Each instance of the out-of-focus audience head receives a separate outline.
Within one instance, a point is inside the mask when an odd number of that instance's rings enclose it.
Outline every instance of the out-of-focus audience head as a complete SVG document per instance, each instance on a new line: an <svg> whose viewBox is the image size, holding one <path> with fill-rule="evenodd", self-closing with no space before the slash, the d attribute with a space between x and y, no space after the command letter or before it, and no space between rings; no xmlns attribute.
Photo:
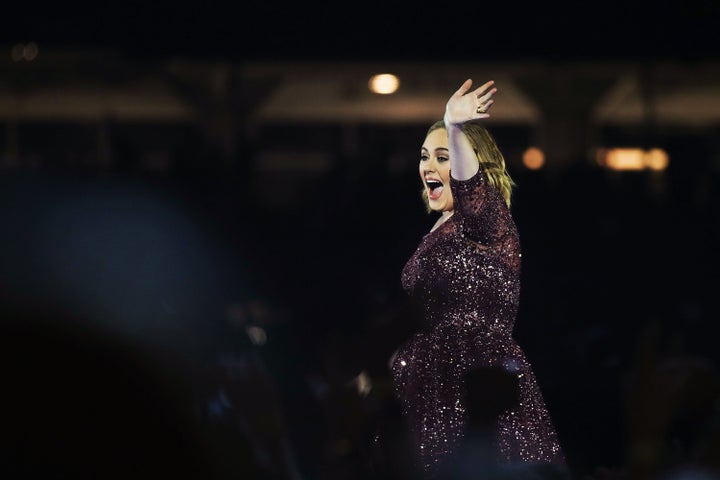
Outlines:
<svg viewBox="0 0 720 480"><path fill-rule="evenodd" d="M196 419L192 407L192 387L180 372L172 372L172 366L183 366L162 358L137 343L107 331L97 325L45 305L2 301L0 305L0 378L3 395L0 412L0 478L24 478L93 479L222 478L222 465L215 463L208 436ZM245 458L246 473L255 475L251 453L237 448L237 458Z"/></svg>

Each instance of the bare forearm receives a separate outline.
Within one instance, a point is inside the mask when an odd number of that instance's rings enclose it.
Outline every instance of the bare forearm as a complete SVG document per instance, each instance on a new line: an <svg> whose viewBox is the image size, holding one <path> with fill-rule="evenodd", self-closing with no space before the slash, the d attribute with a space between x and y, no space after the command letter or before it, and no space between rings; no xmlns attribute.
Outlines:
<svg viewBox="0 0 720 480"><path fill-rule="evenodd" d="M449 125L446 121L446 127L448 135L448 144L451 176L458 180L466 180L473 177L477 172L479 168L478 160L475 151L459 125Z"/></svg>
<svg viewBox="0 0 720 480"><path fill-rule="evenodd" d="M444 120L449 142L448 146L450 162L451 176L458 180L466 180L471 178L478 172L479 168L477 155L468 139L462 130L462 126L465 122L488 118L487 110L495 102L492 98L497 89L493 87L494 81L489 81L471 92L472 80L468 78L459 89L451 96L446 105Z"/></svg>

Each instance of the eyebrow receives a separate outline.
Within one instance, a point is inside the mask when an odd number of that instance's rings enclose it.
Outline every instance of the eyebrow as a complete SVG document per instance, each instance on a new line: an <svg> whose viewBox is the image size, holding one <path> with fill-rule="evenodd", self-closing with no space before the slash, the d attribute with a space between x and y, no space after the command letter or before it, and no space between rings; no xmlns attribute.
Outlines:
<svg viewBox="0 0 720 480"><path fill-rule="evenodd" d="M445 147L439 147L435 149L436 153L438 151L449 151L449 149ZM421 147L421 151L423 151L427 152L428 150L425 146Z"/></svg>

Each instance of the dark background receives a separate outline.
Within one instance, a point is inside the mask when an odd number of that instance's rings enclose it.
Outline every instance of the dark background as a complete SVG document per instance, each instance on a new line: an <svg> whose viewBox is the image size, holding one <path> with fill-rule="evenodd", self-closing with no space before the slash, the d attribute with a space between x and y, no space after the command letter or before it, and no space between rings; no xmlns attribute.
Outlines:
<svg viewBox="0 0 720 480"><path fill-rule="evenodd" d="M197 478L227 478L239 474L268 478L369 478L372 437L383 416L389 390L384 365L395 346L412 328L412 310L399 286L400 270L434 219L423 212L413 161L427 125L365 125L357 133L365 155L343 160L341 125L314 124L305 126L277 125L253 137L242 137L231 163L219 161L218 149L193 129L146 126L117 134L110 143L117 161L110 167L67 159L66 144L80 152L89 134L58 124L25 130L21 142L42 159L4 168L0 180L2 283L7 331L4 363L12 399L5 464L29 474L39 469L105 471L152 476L168 466L166 458L184 458L171 468ZM523 245L523 286L516 336L533 365L575 476L647 478L691 466L717 468L717 352L720 124L695 131L664 129L655 138L673 159L667 172L609 172L578 163L540 171L510 168L518 186L513 209ZM121 51L139 70L173 57L212 62L336 60L413 60L427 63L457 60L591 62L612 61L693 63L719 60L719 2L694 0L684 2L512 3L499 4L395 3L141 3L14 5L4 7L0 43L37 41L40 47L68 51L91 49ZM279 178L251 169L253 154L268 145L308 140L330 147L339 161L322 174ZM505 125L492 130L502 150L514 155L532 142L527 128ZM141 162L142 152L169 144L175 161L154 170ZM645 139L643 131L605 129L602 133L610 144ZM352 381L363 370L374 382L370 395L358 395ZM98 461L80 467L89 457L76 453L92 444ZM387 152L401 152L403 168L391 168ZM71 441L58 432L70 432L73 444L60 454L46 454ZM129 439L136 448L124 451L120 439ZM109 421L107 429L89 426Z"/></svg>
<svg viewBox="0 0 720 480"><path fill-rule="evenodd" d="M716 28L719 6L713 0L663 1L548 2L465 2L448 5L435 2L372 2L354 3L332 2L172 2L48 3L34 7L18 3L5 6L4 27L0 37L8 42L35 40L44 44L83 47L94 46L115 47L142 57L178 54L201 58L242 59L374 59L463 60L479 51L488 59L550 58L571 60L664 58L685 59L718 58Z"/></svg>

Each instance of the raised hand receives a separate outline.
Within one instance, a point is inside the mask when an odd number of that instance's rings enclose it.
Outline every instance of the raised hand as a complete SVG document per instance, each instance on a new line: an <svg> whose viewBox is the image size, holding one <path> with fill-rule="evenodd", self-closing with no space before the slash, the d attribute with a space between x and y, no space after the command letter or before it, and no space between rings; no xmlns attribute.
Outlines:
<svg viewBox="0 0 720 480"><path fill-rule="evenodd" d="M493 87L494 81L490 80L478 88L470 91L472 84L472 79L467 79L457 91L451 96L446 105L446 111L444 117L445 125L459 125L468 121L490 117L488 111L494 102L493 96L496 92L498 88Z"/></svg>

